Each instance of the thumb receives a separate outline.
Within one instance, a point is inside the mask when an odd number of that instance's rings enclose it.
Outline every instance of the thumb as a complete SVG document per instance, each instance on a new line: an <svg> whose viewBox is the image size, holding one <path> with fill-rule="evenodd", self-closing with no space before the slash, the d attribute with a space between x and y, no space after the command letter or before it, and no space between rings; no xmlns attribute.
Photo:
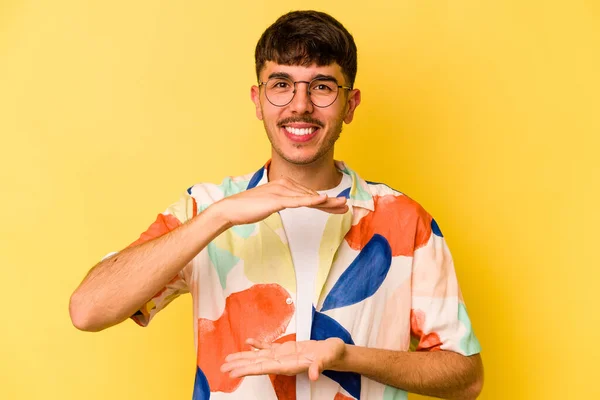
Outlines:
<svg viewBox="0 0 600 400"><path fill-rule="evenodd" d="M316 381L319 377L320 373L322 372L322 368L319 362L315 361L310 366L308 372L309 379L312 381Z"/></svg>

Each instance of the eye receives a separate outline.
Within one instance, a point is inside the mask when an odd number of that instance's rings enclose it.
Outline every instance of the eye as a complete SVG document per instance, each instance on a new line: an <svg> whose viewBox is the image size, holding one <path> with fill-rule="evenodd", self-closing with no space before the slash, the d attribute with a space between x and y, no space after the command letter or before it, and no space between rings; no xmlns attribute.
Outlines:
<svg viewBox="0 0 600 400"><path fill-rule="evenodd" d="M334 86L335 86L333 82L319 81L313 83L311 90L312 91L320 92L325 93L329 92L334 91Z"/></svg>
<svg viewBox="0 0 600 400"><path fill-rule="evenodd" d="M274 79L268 82L268 88L275 90L285 90L291 88L291 84L287 80L281 79Z"/></svg>

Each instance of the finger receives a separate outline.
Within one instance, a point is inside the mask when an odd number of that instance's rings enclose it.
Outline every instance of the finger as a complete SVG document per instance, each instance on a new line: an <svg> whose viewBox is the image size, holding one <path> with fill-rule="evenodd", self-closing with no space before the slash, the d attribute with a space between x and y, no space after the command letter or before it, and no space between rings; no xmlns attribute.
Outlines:
<svg viewBox="0 0 600 400"><path fill-rule="evenodd" d="M254 351L256 350L246 351L229 354L225 359L226 362L229 362L242 359L252 360L265 357L269 357L271 353L271 349L266 349L262 350Z"/></svg>
<svg viewBox="0 0 600 400"><path fill-rule="evenodd" d="M346 197L342 196L338 197L329 197L328 199L331 204L346 204L348 200Z"/></svg>
<svg viewBox="0 0 600 400"><path fill-rule="evenodd" d="M325 212L332 213L344 213L348 211L347 199L343 197L339 198L330 198L325 202L312 207L313 208L319 209Z"/></svg>
<svg viewBox="0 0 600 400"><path fill-rule="evenodd" d="M340 200L328 198L326 202L317 205L317 207L319 207L325 209L340 209L344 208L347 204L348 203L344 200Z"/></svg>
<svg viewBox="0 0 600 400"><path fill-rule="evenodd" d="M254 364L267 361L274 361L278 363L285 363L289 366L306 364L306 368L312 362L312 358L308 359L299 357L296 352L282 355L278 355L274 350L275 346L256 351L239 352L228 355L225 359L225 363L221 367L221 371L226 372L248 365Z"/></svg>
<svg viewBox="0 0 600 400"><path fill-rule="evenodd" d="M290 187L283 185L278 185L277 187L273 189L273 193L277 195L284 196L292 197L303 196L309 196L318 195L317 193L313 193L302 190L294 187Z"/></svg>
<svg viewBox="0 0 600 400"><path fill-rule="evenodd" d="M297 193L303 195L315 195L319 194L316 191L312 190L289 178L279 179L273 182L276 184L274 186L278 191L282 189L292 190Z"/></svg>
<svg viewBox="0 0 600 400"><path fill-rule="evenodd" d="M252 338L247 338L246 343L258 349L268 349L272 347L272 344L267 342Z"/></svg>
<svg viewBox="0 0 600 400"><path fill-rule="evenodd" d="M316 381L322 371L322 369L320 365L320 363L315 361L310 366L308 372L309 379L312 381Z"/></svg>
<svg viewBox="0 0 600 400"><path fill-rule="evenodd" d="M251 365L263 363L269 361L275 361L268 357L260 357L262 358L250 359L239 359L224 363L220 368L221 372L225 373Z"/></svg>
<svg viewBox="0 0 600 400"><path fill-rule="evenodd" d="M290 178L280 180L280 182L283 186L290 188L294 188L305 193L310 194L314 194L314 195L318 194L316 191L311 189L304 186L298 182Z"/></svg>
<svg viewBox="0 0 600 400"><path fill-rule="evenodd" d="M276 374L285 375L295 375L307 371L310 365L311 361L306 359L298 360L297 355L289 355L277 360L269 359L255 363L248 361L231 370L230 377L234 378L252 375Z"/></svg>
<svg viewBox="0 0 600 400"><path fill-rule="evenodd" d="M348 206L343 205L345 206L337 207L330 207L324 208L316 206L311 208L319 209L324 212L332 214L344 214L349 210Z"/></svg>
<svg viewBox="0 0 600 400"><path fill-rule="evenodd" d="M333 207L347 204L347 199L344 197L328 197L326 202L322 205L325 206L329 206Z"/></svg>
<svg viewBox="0 0 600 400"><path fill-rule="evenodd" d="M284 208L290 208L309 207L325 203L327 200L327 195L319 195L317 196L307 196L281 197L281 203Z"/></svg>
<svg viewBox="0 0 600 400"><path fill-rule="evenodd" d="M239 365L235 368L231 369L229 373L231 378L238 378L242 377L255 375L274 374L285 374L285 368L278 362L271 360L266 360L256 363L247 363Z"/></svg>

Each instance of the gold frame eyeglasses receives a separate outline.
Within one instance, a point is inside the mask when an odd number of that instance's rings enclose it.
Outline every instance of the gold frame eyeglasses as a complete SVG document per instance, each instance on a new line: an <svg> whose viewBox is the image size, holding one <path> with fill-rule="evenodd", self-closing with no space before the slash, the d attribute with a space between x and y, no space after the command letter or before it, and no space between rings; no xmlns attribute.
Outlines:
<svg viewBox="0 0 600 400"><path fill-rule="evenodd" d="M308 81L293 81L286 77L273 77L264 82L258 81L258 87L265 86L265 95L268 101L273 105L277 107L282 107L286 106L292 102L297 91L297 83L306 83L307 87L308 97L310 101L315 107L324 108L331 106L336 101L339 96L340 89L351 90L354 88L347 86L339 85L335 79L318 77ZM318 87L325 86L324 91L330 90L322 94L313 96ZM324 102L319 101L319 96L323 96ZM281 84L287 84L287 87L282 87ZM277 94L278 87L281 93ZM291 94L289 100L286 99ZM335 95L332 95L335 89Z"/></svg>

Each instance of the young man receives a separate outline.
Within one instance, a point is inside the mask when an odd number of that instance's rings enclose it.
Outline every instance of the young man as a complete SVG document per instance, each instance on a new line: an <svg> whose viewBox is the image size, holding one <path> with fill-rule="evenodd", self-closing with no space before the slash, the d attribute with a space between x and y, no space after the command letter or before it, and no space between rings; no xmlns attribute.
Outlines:
<svg viewBox="0 0 600 400"><path fill-rule="evenodd" d="M357 69L354 39L340 23L325 13L307 11L286 13L262 34L255 53L258 84L250 89L257 116L263 122L272 147L272 159L254 174L224 180L221 185L199 184L192 186L177 203L168 208L133 245L97 264L71 297L70 312L75 327L96 332L130 317L143 327L176 296L191 291L194 307L197 366L194 399L401 399L411 392L452 399L475 399L483 386L479 343L473 334L456 279L452 259L441 232L434 219L415 202L386 185L365 181L342 162L334 161L334 145L345 123L350 123L362 98L353 85Z"/></svg>

